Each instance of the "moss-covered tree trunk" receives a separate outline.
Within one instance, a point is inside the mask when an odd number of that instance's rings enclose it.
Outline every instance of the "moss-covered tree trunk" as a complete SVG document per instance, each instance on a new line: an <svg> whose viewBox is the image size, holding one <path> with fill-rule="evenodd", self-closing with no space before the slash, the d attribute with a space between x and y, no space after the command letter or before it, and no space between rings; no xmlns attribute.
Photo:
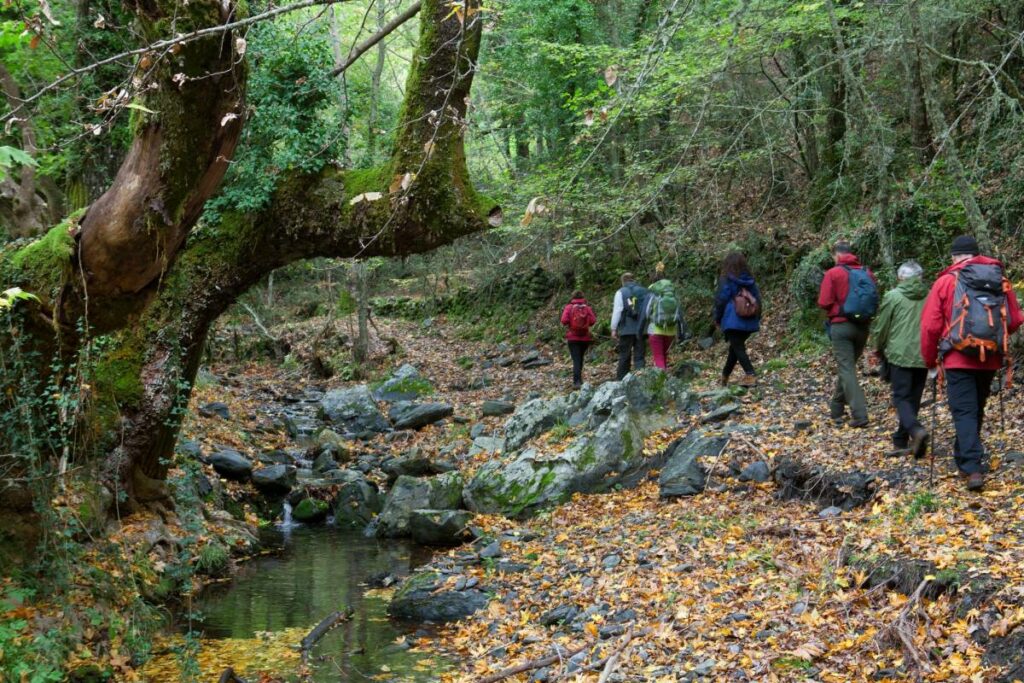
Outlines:
<svg viewBox="0 0 1024 683"><path fill-rule="evenodd" d="M53 347L53 322L73 321L63 291L76 289L75 279L87 281L89 322L103 330L117 330L117 342L97 361L88 424L93 462L103 461L102 475L140 504L164 499L164 480L210 324L243 292L270 271L292 261L317 256L358 257L399 255L426 251L483 228L501 214L493 204L476 193L468 176L463 143L466 111L480 39L481 21L474 2L468 16L453 13L443 0L425 0L421 13L421 35L411 68L395 146L389 162L380 168L356 171L328 168L317 174L290 177L279 185L267 209L257 214L226 214L219 223L188 234L204 202L221 178L220 164L230 158L220 120L198 123L162 123L153 131L144 123L114 187L76 223L55 229L46 239L25 249L46 256L29 272L20 253L0 255L1 280L41 294L36 318L48 322L31 331ZM182 94L167 93L157 112L192 106ZM244 91L242 59L233 59L231 68L237 70L232 89L236 103ZM99 219L98 205L107 216L130 216L109 231ZM145 188L156 188L157 194L136 191L130 201L123 186L130 179ZM200 112L223 114L223 107L206 103ZM127 248L119 266L110 255ZM62 344L72 347L76 337L65 333ZM198 150L188 145L198 136Z"/></svg>

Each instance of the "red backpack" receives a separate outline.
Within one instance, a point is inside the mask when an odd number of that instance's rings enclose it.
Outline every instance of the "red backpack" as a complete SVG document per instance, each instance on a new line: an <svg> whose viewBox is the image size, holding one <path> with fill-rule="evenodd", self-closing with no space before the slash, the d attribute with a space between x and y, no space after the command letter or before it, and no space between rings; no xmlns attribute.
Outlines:
<svg viewBox="0 0 1024 683"><path fill-rule="evenodd" d="M586 304L572 304L572 308L569 319L569 328L572 333L579 336L586 336L589 332L590 325L589 323L592 313L590 307Z"/></svg>

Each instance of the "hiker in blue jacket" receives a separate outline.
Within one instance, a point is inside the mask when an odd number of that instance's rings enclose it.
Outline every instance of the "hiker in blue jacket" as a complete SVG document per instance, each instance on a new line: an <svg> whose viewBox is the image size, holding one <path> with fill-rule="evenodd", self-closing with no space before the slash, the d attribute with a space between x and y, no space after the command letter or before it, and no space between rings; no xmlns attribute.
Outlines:
<svg viewBox="0 0 1024 683"><path fill-rule="evenodd" d="M746 350L747 339L760 328L761 305L763 300L743 254L733 250L722 261L718 288L715 299L714 320L729 344L729 350L722 374L721 385L726 386L738 361L745 373L739 384L743 386L756 386L755 370Z"/></svg>

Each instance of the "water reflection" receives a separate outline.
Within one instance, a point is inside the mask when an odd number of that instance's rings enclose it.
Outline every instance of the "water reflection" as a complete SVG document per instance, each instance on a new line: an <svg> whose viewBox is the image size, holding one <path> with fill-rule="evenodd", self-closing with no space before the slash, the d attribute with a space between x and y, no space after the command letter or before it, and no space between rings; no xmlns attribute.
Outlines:
<svg viewBox="0 0 1024 683"><path fill-rule="evenodd" d="M315 682L384 680L433 681L440 668L436 659L425 661L426 655L407 652L394 642L405 632L386 617L386 603L379 597L365 596L367 578L384 572L405 575L430 556L401 541L381 541L329 528L313 529L299 526L273 539L284 547L280 553L248 562L231 583L212 587L203 593L197 606L202 615L202 628L205 639L250 638L260 632L273 632L295 627L310 628L331 612L352 606L355 616L325 636L313 651L314 676Z"/></svg>

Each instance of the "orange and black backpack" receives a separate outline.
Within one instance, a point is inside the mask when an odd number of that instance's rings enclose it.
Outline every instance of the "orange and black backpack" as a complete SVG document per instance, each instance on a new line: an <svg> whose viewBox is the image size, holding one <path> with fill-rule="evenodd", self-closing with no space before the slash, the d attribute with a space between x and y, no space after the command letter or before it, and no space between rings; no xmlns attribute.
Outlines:
<svg viewBox="0 0 1024 683"><path fill-rule="evenodd" d="M970 264L953 273L955 279L954 294L950 323L940 344L940 352L945 353L955 350L984 361L992 354L1007 354L1009 341L1007 297L1011 285L1004 275L1001 266L993 264Z"/></svg>

